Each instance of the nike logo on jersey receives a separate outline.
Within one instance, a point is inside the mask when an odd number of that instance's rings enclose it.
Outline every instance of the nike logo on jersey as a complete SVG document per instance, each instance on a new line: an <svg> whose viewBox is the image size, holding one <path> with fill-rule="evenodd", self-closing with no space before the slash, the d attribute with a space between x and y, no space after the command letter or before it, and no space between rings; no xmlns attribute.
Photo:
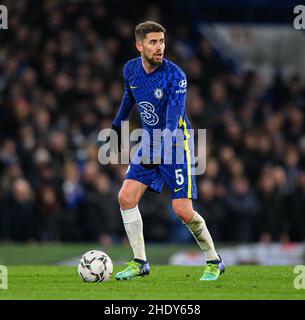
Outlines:
<svg viewBox="0 0 305 320"><path fill-rule="evenodd" d="M136 86L130 86L131 89L136 89L138 87Z"/></svg>
<svg viewBox="0 0 305 320"><path fill-rule="evenodd" d="M176 189L175 187L174 192L177 192L183 189L183 188Z"/></svg>

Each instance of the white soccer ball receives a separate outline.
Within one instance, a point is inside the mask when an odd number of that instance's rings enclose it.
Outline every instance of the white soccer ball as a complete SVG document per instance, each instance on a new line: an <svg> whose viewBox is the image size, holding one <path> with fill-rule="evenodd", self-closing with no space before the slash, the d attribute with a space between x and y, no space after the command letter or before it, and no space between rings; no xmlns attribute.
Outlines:
<svg viewBox="0 0 305 320"><path fill-rule="evenodd" d="M78 272L81 278L86 282L104 282L109 280L113 272L113 265L112 261L108 255L104 252L96 250L92 250L85 253L82 257L79 263L78 268Z"/></svg>

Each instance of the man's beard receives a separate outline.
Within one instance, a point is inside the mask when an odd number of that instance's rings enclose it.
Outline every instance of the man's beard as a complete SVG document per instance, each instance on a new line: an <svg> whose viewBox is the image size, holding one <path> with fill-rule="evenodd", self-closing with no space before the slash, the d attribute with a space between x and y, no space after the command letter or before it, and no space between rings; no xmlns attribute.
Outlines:
<svg viewBox="0 0 305 320"><path fill-rule="evenodd" d="M161 65L163 61L163 57L160 61L157 61L153 58L148 58L144 53L144 58L147 63L152 67L156 67Z"/></svg>

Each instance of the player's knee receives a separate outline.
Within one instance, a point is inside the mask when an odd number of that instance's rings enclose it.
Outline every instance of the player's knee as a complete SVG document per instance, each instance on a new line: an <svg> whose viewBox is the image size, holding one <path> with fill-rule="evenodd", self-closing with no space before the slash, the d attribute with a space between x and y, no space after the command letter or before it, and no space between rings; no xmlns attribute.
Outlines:
<svg viewBox="0 0 305 320"><path fill-rule="evenodd" d="M193 210L189 210L191 209L186 205L180 204L182 203L176 204L174 203L172 207L175 213L183 222L187 223L192 219L194 212L193 214Z"/></svg>
<svg viewBox="0 0 305 320"><path fill-rule="evenodd" d="M125 189L121 189L118 196L118 200L121 208L124 210L132 209L132 208L136 207L137 204L135 198L132 194L132 193Z"/></svg>

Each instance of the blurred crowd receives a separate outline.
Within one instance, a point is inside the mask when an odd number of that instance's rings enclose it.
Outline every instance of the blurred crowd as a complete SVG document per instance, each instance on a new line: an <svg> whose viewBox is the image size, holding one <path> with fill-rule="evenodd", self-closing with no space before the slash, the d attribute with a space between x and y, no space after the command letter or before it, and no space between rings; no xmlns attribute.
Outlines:
<svg viewBox="0 0 305 320"><path fill-rule="evenodd" d="M119 2L87 1L8 1L9 29L0 33L0 241L99 241L104 245L123 242L125 238L117 197L126 169L124 165L99 165L97 136L101 129L109 128L119 106L123 91L122 69L125 62L137 55L134 45L134 26L144 20L157 20L167 28L166 57L176 63L186 72L188 79L187 112L193 128L207 128L207 171L197 178L199 198L193 206L206 220L215 241L303 241L305 237L305 88L297 74L285 80L278 72L270 86L255 70L235 72L225 63L207 40L193 30L190 23L173 10L170 14L155 5L144 6L137 14L124 11ZM165 187L162 195L146 192L139 206L144 220L144 235L147 241L193 242L192 236L172 212L169 192ZM139 117L134 111L131 118L131 127L139 126Z"/></svg>

